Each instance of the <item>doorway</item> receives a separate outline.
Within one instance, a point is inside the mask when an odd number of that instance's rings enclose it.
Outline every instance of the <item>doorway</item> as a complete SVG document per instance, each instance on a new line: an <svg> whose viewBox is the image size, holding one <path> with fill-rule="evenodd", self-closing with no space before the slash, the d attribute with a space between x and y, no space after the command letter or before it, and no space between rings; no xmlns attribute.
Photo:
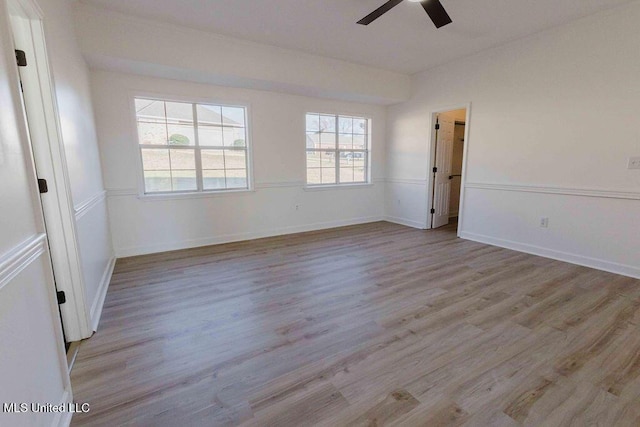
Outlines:
<svg viewBox="0 0 640 427"><path fill-rule="evenodd" d="M15 4L10 13L10 20L16 58L16 65L18 73L21 92L20 99L25 121L31 154L34 161L34 168L40 194L39 203L44 221L45 232L48 236L47 218L45 207L49 190L49 182L45 177L42 155L34 148L34 137L37 138L39 130L35 124L38 118L34 111L36 102L34 97L31 70L26 70L27 65L34 67L33 53L31 49L31 44L26 36L29 31L29 22L20 9L16 9ZM49 239L47 239L48 251L54 275L54 286L56 295L58 299L58 308L62 330L63 343L67 351L69 347L69 341L66 336L61 306L65 301L65 293L59 289L55 274L55 269L52 256L52 248ZM29 105L26 104L29 98Z"/></svg>
<svg viewBox="0 0 640 427"><path fill-rule="evenodd" d="M428 223L432 229L448 226L453 230L458 230L462 212L463 186L463 180L465 165L466 141L468 137L469 105L460 108L446 109L433 113L433 124L431 166L430 207Z"/></svg>
<svg viewBox="0 0 640 427"><path fill-rule="evenodd" d="M22 95L24 117L27 125L32 153L34 171L41 189L41 203L54 275L64 333L66 342L78 341L91 335L86 309L83 278L76 235L75 212L71 195L63 144L60 129L56 97L47 53L42 12L34 0L8 0L9 19L13 45L15 50Z"/></svg>

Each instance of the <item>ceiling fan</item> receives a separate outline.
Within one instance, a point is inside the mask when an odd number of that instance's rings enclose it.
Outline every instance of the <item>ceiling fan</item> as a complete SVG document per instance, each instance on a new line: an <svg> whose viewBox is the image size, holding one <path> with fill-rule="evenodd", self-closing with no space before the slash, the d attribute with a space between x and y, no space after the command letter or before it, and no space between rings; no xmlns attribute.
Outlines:
<svg viewBox="0 0 640 427"><path fill-rule="evenodd" d="M411 2L420 2L427 13L437 28L440 28L453 22L439 0L407 0ZM363 25L368 25L372 22L380 17L391 9L405 0L388 0L386 3L356 23Z"/></svg>

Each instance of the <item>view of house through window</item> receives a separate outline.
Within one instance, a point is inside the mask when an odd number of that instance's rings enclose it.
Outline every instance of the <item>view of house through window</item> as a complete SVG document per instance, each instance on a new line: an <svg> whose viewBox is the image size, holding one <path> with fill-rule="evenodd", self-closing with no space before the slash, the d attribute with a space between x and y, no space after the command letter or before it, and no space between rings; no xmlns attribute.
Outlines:
<svg viewBox="0 0 640 427"><path fill-rule="evenodd" d="M369 174L369 119L349 116L308 113L306 117L306 151L307 185L329 185L367 183Z"/></svg>
<svg viewBox="0 0 640 427"><path fill-rule="evenodd" d="M246 135L246 108L240 107L188 103L136 98L135 104L139 143L143 168L145 193L212 191L247 189L249 185L248 180L248 161Z"/></svg>

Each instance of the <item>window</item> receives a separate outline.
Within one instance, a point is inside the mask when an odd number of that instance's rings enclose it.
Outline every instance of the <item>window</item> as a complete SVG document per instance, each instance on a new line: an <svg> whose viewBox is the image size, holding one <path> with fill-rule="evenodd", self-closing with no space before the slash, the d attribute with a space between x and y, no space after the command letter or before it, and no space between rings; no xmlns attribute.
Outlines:
<svg viewBox="0 0 640 427"><path fill-rule="evenodd" d="M308 113L306 117L306 151L307 185L331 185L367 183L369 175L369 119L349 116Z"/></svg>
<svg viewBox="0 0 640 427"><path fill-rule="evenodd" d="M188 103L136 98L135 103L139 147L142 161L145 193L200 192L248 189L248 157L246 131L246 109L241 107Z"/></svg>

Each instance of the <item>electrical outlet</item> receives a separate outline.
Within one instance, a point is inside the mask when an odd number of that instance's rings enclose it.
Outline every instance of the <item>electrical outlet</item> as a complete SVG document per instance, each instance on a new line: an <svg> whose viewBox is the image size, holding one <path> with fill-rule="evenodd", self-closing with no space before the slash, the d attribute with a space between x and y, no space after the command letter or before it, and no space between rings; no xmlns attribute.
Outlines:
<svg viewBox="0 0 640 427"><path fill-rule="evenodd" d="M540 220L540 227L543 228L548 228L549 218L547 217L542 217Z"/></svg>
<svg viewBox="0 0 640 427"><path fill-rule="evenodd" d="M630 157L629 160L628 165L628 169L640 169L640 157Z"/></svg>

